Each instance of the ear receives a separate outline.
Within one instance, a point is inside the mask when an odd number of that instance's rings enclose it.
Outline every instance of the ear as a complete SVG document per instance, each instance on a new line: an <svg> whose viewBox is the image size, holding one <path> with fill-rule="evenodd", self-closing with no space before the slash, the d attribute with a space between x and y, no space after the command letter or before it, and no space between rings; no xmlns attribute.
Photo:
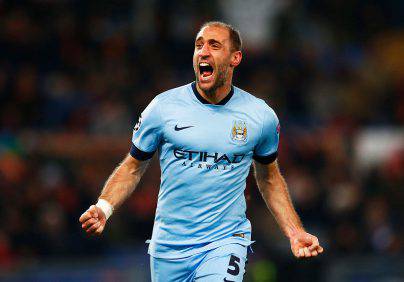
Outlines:
<svg viewBox="0 0 404 282"><path fill-rule="evenodd" d="M230 65L234 67L238 66L241 62L242 58L242 52L240 51L237 51L233 52L231 56L232 56L231 60Z"/></svg>

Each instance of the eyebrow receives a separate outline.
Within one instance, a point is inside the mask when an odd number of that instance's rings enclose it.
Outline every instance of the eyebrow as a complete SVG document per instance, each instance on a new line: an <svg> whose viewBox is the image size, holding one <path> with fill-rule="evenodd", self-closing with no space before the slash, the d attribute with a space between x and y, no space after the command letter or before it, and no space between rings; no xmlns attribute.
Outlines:
<svg viewBox="0 0 404 282"><path fill-rule="evenodd" d="M210 40L206 40L210 43L217 43L223 45L223 43L215 39L208 39ZM197 38L196 37L195 43L201 40L203 40L203 37L201 36Z"/></svg>

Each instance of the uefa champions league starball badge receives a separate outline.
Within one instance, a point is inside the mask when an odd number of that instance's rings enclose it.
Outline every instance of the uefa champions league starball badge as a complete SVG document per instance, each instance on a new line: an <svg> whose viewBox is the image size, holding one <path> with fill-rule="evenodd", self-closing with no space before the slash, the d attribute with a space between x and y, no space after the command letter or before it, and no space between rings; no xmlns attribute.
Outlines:
<svg viewBox="0 0 404 282"><path fill-rule="evenodd" d="M232 140L238 143L245 143L247 139L247 125L245 121L239 120L234 120L231 132L231 136Z"/></svg>
<svg viewBox="0 0 404 282"><path fill-rule="evenodd" d="M138 121L134 127L134 132L137 132L139 129L142 123L142 115L140 115Z"/></svg>

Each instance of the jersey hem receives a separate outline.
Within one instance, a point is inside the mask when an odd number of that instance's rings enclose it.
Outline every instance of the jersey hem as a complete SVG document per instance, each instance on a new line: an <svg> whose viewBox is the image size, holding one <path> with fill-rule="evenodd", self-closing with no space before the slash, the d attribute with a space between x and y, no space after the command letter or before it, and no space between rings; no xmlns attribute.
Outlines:
<svg viewBox="0 0 404 282"><path fill-rule="evenodd" d="M176 259L188 257L194 255L214 249L225 245L232 244L240 244L247 247L256 242L251 240L247 238L236 237L232 236L227 238L212 242L202 247L180 254L174 254L160 253L155 250L154 251L155 245L151 240L145 241L150 243L148 250L149 255L155 258L172 259Z"/></svg>

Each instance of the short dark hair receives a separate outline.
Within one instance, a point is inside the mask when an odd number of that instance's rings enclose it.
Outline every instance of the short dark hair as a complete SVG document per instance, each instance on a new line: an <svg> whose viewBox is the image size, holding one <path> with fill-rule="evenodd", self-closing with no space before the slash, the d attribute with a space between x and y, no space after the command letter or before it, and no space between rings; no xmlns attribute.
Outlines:
<svg viewBox="0 0 404 282"><path fill-rule="evenodd" d="M210 21L205 23L201 26L201 27L199 31L206 27L210 26L221 27L227 29L229 32L229 36L232 46L233 51L241 51L242 49L242 40L239 31L231 25L223 22L217 21Z"/></svg>

